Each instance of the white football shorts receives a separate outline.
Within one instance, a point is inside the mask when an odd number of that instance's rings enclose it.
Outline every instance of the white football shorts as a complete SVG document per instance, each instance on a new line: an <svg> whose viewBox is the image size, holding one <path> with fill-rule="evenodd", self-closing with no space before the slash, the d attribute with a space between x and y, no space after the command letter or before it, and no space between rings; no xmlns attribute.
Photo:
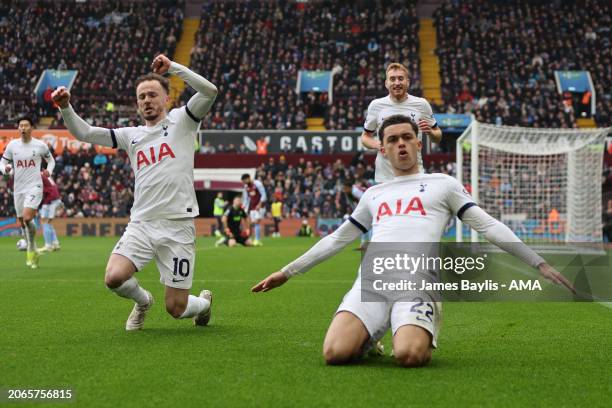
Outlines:
<svg viewBox="0 0 612 408"><path fill-rule="evenodd" d="M62 201L60 199L56 199L48 204L43 204L41 208L40 214L41 218L51 219L55 218L56 211L59 206L62 205Z"/></svg>
<svg viewBox="0 0 612 408"><path fill-rule="evenodd" d="M181 289L190 289L192 285L195 260L195 240L196 234L194 220L190 219L171 220L131 221L128 225L124 233L113 249L112 253L121 255L131 260L139 272L150 260L155 259L157 267L160 273L160 282L166 286Z"/></svg>
<svg viewBox="0 0 612 408"><path fill-rule="evenodd" d="M359 278L344 298L336 312L349 311L362 321L370 335L370 339L364 351L383 337L387 330L391 327L393 336L401 326L408 325L413 325L421 327L429 332L432 337L432 346L437 348L437 340L441 325L442 317L442 307L440 302L396 302L392 303L380 302L361 302L361 287Z"/></svg>
<svg viewBox="0 0 612 408"><path fill-rule="evenodd" d="M265 208L262 208L258 210L250 210L249 213L250 221L252 222L256 222L264 218L265 214Z"/></svg>
<svg viewBox="0 0 612 408"><path fill-rule="evenodd" d="M25 192L21 193L14 193L14 204L16 212L17 217L22 217L24 208L28 208L32 209L37 210L42 200L43 196L43 191L41 187L34 186Z"/></svg>

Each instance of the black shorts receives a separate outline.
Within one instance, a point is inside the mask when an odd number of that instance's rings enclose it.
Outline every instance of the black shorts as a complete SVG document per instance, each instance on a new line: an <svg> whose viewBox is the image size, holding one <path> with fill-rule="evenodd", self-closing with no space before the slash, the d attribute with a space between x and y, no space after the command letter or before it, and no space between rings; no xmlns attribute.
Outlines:
<svg viewBox="0 0 612 408"><path fill-rule="evenodd" d="M233 237L228 239L234 239L237 243L242 245L246 245L246 241L250 238L247 236L248 237L244 237L241 235L241 231L237 230L231 230Z"/></svg>

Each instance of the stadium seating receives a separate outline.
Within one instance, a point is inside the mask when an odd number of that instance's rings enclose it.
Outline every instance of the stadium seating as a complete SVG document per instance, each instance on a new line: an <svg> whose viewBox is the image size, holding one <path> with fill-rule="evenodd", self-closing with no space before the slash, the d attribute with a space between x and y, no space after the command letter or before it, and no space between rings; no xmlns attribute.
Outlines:
<svg viewBox="0 0 612 408"><path fill-rule="evenodd" d="M591 72L597 96L597 123L601 126L610 126L612 73L610 52L602 51L610 49L611 10L608 2L588 0L584 2L549 2L540 1L494 2L483 0L447 2L435 12L438 37L437 53L440 59L444 106L437 107L439 112L474 112L478 120L492 123L539 127L576 127L576 115L571 107L565 107L557 91L554 79L554 70L587 70Z"/></svg>
<svg viewBox="0 0 612 408"><path fill-rule="evenodd" d="M183 17L183 1L178 2L166 0L151 2L40 2L4 1L0 9L0 51L7 60L0 69L1 98L3 108L0 112L0 123L6 127L14 127L14 119L25 112L32 114L37 118L53 113L49 106L37 106L33 91L43 70L49 68L78 69L79 73L74 85L74 105L79 113L96 125L118 126L120 118L136 119L134 103L134 81L138 75L150 71L149 67L152 56L158 52L173 54L176 41L180 36L181 25Z"/></svg>
<svg viewBox="0 0 612 408"><path fill-rule="evenodd" d="M271 1L231 2L207 2L202 12L201 24L192 54L192 68L206 76L219 87L220 93L212 113L205 119L203 127L209 129L303 129L314 105L327 102L326 97L313 94L302 95L301 100L295 93L298 70L331 70L337 65L343 70L335 77L333 103L325 113L325 126L329 129L354 129L363 125L365 109L372 99L385 95L384 80L384 66L391 61L401 61L410 69L412 80L411 93L420 95L418 44L418 24L415 2L379 1L373 2L349 2L345 1L308 3ZM187 90L183 97L184 102L190 95Z"/></svg>

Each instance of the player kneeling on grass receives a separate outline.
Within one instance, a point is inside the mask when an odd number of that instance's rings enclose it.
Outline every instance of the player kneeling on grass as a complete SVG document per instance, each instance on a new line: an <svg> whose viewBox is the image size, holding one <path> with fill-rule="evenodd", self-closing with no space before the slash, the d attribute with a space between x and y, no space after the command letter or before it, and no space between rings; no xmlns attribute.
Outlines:
<svg viewBox="0 0 612 408"><path fill-rule="evenodd" d="M457 180L444 174L424 174L419 171L418 156L422 143L417 139L418 127L408 116L394 115L385 119L380 128L381 152L391 162L395 175L394 180L369 188L364 194L351 216L333 233L322 239L303 255L280 270L272 274L252 288L253 292L268 291L283 284L291 277L304 272L338 252L368 230L373 229L372 242L439 242L450 217L456 215L466 223L485 236L488 240L539 270L544 277L558 284L563 284L573 290L569 282L527 246L521 242L511 230L479 208ZM412 309L416 302L361 302L361 280L359 276L352 288L345 296L332 321L325 338L323 348L324 358L328 364L345 364L359 358L384 335L390 326L392 330L394 355L399 364L406 367L424 366L428 363L436 343L441 321L439 303L424 303L433 312L431 321L419 319L421 311ZM416 195L420 198L423 211L413 211L405 215L386 212L379 216L381 206L395 208L396 203Z"/></svg>
<svg viewBox="0 0 612 408"><path fill-rule="evenodd" d="M72 134L80 140L94 144L123 149L128 153L135 176L135 196L129 223L123 235L113 250L107 265L105 277L106 286L120 296L134 300L136 304L126 323L126 330L141 330L147 312L154 302L151 293L139 286L134 274L152 260L156 261L165 289L166 310L175 318L193 318L196 325L207 325L210 318L212 294L204 289L198 297L188 294L192 284L195 259L195 227L193 219L199 213L193 182L194 155L193 145L201 120L208 112L217 95L217 88L204 78L181 65L171 61L162 54L153 59L152 68L154 73L142 76L136 80L137 108L145 122L145 126L108 129L91 126L78 116L70 105L70 93L63 86L53 92L53 99L59 105L66 125ZM161 75L167 72L177 75L198 92L184 106L167 112L169 81Z"/></svg>
<svg viewBox="0 0 612 408"><path fill-rule="evenodd" d="M247 215L242 206L242 200L240 196L236 196L233 200L232 204L225 212L222 218L223 230L224 228L225 235L216 242L216 246L225 245L232 247L238 244L245 246L254 246L250 238L250 224Z"/></svg>

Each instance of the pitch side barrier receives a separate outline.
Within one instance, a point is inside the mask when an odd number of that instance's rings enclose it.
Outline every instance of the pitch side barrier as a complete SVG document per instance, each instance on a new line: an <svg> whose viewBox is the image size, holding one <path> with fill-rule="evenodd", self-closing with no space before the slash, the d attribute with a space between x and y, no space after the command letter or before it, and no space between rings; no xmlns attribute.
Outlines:
<svg viewBox="0 0 612 408"><path fill-rule="evenodd" d="M120 237L123 233L129 221L129 218L54 218L53 223L58 236L62 237L66 236L83 237ZM0 217L0 237L13 237L17 238L21 236L20 227L17 221L14 217ZM197 236L213 236L216 223L216 218L195 218ZM284 219L280 224L280 234L285 237L296 236L302 224L302 219ZM265 219L262 222L264 236L270 236L274 230L274 223L272 219ZM314 230L317 223L316 218L310 218L309 223ZM39 232L42 236L42 230L38 219L37 224L39 227Z"/></svg>
<svg viewBox="0 0 612 408"><path fill-rule="evenodd" d="M266 149L267 153L286 153L293 152L322 154L345 153L354 153L367 150L361 143L360 137L361 131L303 131L287 130L283 131L269 130L201 130L199 134L201 147L207 142L216 149L218 145L222 145L226 148L232 143L237 150L240 145L244 145L247 151L253 153L257 153L257 143L263 141L267 143Z"/></svg>

